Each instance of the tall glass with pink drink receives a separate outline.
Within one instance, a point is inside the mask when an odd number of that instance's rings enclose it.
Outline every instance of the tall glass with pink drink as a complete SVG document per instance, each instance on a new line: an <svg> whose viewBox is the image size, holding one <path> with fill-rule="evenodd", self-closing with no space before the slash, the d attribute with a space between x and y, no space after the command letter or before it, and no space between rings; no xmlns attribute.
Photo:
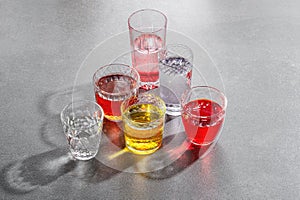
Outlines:
<svg viewBox="0 0 300 200"><path fill-rule="evenodd" d="M166 39L166 35L167 19L165 15L159 11L151 9L143 9L135 12L128 18L128 22L130 41L132 52L132 65L136 68L140 75L141 84L141 88L147 90L153 89L159 87L159 69L158 65L159 61L159 55L165 47Z"/></svg>

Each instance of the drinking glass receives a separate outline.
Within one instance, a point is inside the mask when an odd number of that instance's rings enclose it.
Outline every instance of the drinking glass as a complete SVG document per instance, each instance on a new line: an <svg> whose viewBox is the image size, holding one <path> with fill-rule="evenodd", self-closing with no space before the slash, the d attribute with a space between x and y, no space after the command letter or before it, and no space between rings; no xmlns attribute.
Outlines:
<svg viewBox="0 0 300 200"><path fill-rule="evenodd" d="M69 104L62 110L61 115L61 120L63 127L64 132L68 141L69 149L72 155L75 159L82 160L88 160L95 157L97 153L99 148L102 131L103 121L104 114L102 109L99 105L94 102L86 100L79 100L81 101L76 101Z"/></svg>
<svg viewBox="0 0 300 200"><path fill-rule="evenodd" d="M166 105L166 112L168 115L177 116L181 114L181 110L180 99L183 93L190 88L191 83L192 69L193 55L192 51L188 46L181 44L171 44L167 45L166 49L159 62L159 79L160 85L159 89L161 98L165 101Z"/></svg>
<svg viewBox="0 0 300 200"><path fill-rule="evenodd" d="M135 12L128 17L128 22L130 41L132 52L132 63L139 73L141 78L141 88L147 90L153 89L159 87L159 77L158 60L159 52L165 48L166 35L167 19L165 15L161 12L156 10L150 9L143 9Z"/></svg>
<svg viewBox="0 0 300 200"><path fill-rule="evenodd" d="M182 120L188 139L191 143L195 145L206 146L211 144L216 143L220 135L223 124L225 117L225 113L227 105L227 100L226 96L222 92L215 88L208 86L194 86L184 94L181 101L182 107Z"/></svg>
<svg viewBox="0 0 300 200"><path fill-rule="evenodd" d="M162 142L163 135L164 129L165 113L166 109L165 104L161 98L153 94L149 93L142 93L137 96L133 96L127 99L122 103L121 107L123 123L126 147L132 152L136 154L144 155L153 153L161 146Z"/></svg>
<svg viewBox="0 0 300 200"><path fill-rule="evenodd" d="M137 71L133 68L127 65L121 64L110 64L99 68L95 73L93 77L95 96L96 102L103 108L104 112L106 118L113 121L121 121L122 117L121 116L120 106L124 99L137 94L139 87L140 77Z"/></svg>

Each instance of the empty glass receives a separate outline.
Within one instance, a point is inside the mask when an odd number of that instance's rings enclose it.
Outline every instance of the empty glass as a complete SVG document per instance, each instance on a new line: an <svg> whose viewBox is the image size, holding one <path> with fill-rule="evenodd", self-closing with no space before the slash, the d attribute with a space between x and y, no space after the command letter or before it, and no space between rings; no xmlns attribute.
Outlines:
<svg viewBox="0 0 300 200"><path fill-rule="evenodd" d="M94 102L86 100L79 100L81 101L76 101L69 104L62 110L61 115L61 120L63 128L65 134L69 145L69 149L73 157L79 160L88 160L95 157L97 153L99 148L102 131L103 121L104 114L102 109L99 105Z"/></svg>

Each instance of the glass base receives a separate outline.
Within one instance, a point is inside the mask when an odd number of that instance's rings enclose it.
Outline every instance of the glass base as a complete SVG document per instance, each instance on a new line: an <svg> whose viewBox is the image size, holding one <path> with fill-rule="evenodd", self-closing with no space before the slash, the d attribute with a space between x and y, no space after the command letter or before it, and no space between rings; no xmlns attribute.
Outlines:
<svg viewBox="0 0 300 200"><path fill-rule="evenodd" d="M147 155L151 154L155 152L159 149L161 145L153 149L145 150L138 150L127 145L126 144L126 148L131 152L137 155Z"/></svg>
<svg viewBox="0 0 300 200"><path fill-rule="evenodd" d="M181 109L182 111L180 104L170 104L166 103L166 113L167 115L176 116L180 116L181 114Z"/></svg>
<svg viewBox="0 0 300 200"><path fill-rule="evenodd" d="M122 116L117 116L105 115L104 117L109 120L114 122L118 122L122 121Z"/></svg>
<svg viewBox="0 0 300 200"><path fill-rule="evenodd" d="M199 143L196 142L192 139L188 138L187 140L192 144L200 147L203 146L208 146L212 144L213 143L215 142L213 141L209 142Z"/></svg>
<svg viewBox="0 0 300 200"><path fill-rule="evenodd" d="M97 152L82 153L82 152L75 151L71 149L70 150L71 154L76 160L80 160L84 161L92 159L96 156Z"/></svg>

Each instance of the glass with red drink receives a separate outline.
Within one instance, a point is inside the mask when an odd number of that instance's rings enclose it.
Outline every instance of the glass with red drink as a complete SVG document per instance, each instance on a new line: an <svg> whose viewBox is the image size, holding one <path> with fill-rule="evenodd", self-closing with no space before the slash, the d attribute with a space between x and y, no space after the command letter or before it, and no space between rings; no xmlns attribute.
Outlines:
<svg viewBox="0 0 300 200"><path fill-rule="evenodd" d="M140 77L137 71L133 68L127 65L121 64L110 64L99 68L94 74L93 78L95 97L97 103L103 108L104 112L106 118L112 121L121 121L122 117L121 116L121 112L120 107L123 100L129 97L137 94L139 87Z"/></svg>
<svg viewBox="0 0 300 200"><path fill-rule="evenodd" d="M166 35L167 19L165 15L159 11L151 9L143 9L135 12L128 17L128 22L130 41L132 52L132 65L136 68L140 75L141 81L141 88L147 90L153 89L159 87L159 71L158 64L159 60L159 55L165 47Z"/></svg>
<svg viewBox="0 0 300 200"><path fill-rule="evenodd" d="M187 136L188 140L193 144L203 146L209 145L217 141L221 132L221 131L225 117L225 113L227 104L227 98L222 92L215 88L208 86L196 86L185 92L183 96L181 101L182 107L182 120Z"/></svg>

